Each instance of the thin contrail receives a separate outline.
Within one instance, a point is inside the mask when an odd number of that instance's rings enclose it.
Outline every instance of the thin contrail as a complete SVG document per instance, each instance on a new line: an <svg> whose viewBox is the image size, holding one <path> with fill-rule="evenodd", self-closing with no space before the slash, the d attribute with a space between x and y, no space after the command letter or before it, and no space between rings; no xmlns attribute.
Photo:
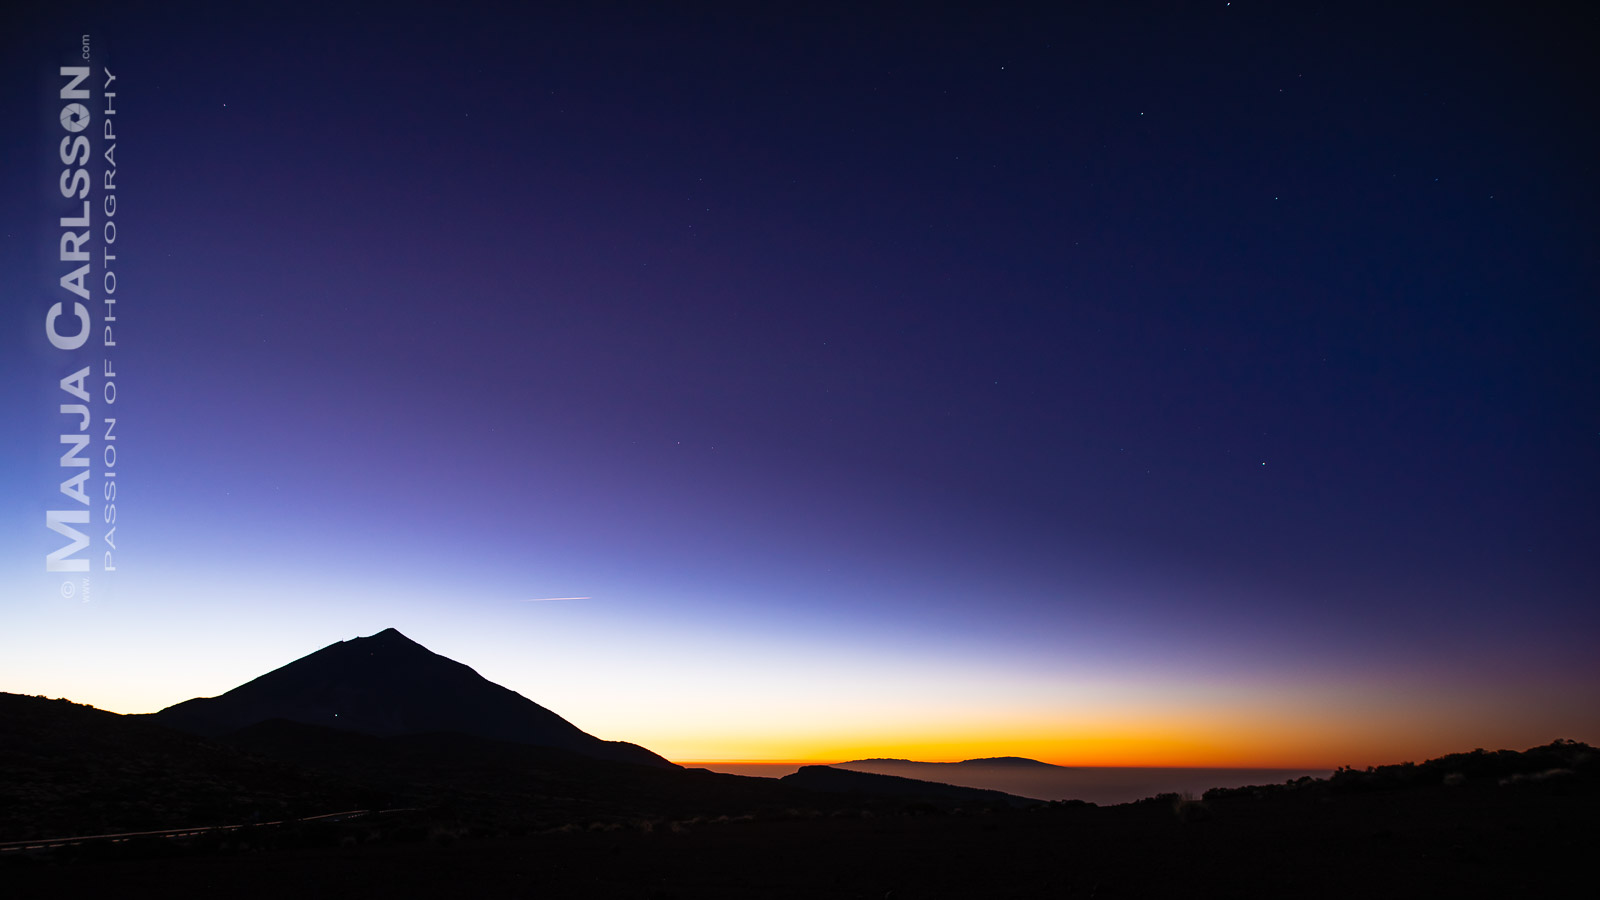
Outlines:
<svg viewBox="0 0 1600 900"><path fill-rule="evenodd" d="M522 600L521 602L543 602L563 600L583 600L592 599L592 597L551 597L549 598L530 598Z"/></svg>

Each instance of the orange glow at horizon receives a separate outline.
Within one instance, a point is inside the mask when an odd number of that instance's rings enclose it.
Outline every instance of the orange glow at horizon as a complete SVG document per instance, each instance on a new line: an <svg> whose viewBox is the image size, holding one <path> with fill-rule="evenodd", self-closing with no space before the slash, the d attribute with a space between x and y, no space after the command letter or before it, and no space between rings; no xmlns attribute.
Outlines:
<svg viewBox="0 0 1600 900"><path fill-rule="evenodd" d="M897 696L862 678L830 687L819 699L765 696L766 704L748 700L735 721L724 716L728 704L674 710L672 717L634 710L628 724L605 729L607 737L624 734L672 760L726 764L827 764L857 759L892 758L939 763L994 757L1024 757L1067 767L1262 768L1312 770L1419 762L1476 748L1522 750L1562 738L1594 742L1596 735L1560 725L1584 719L1582 699L1558 701L1513 684L1475 684L1470 692L1425 676L1377 672L1360 677L1265 680L1182 680L1163 673L1086 685L1083 679L1061 691L1028 693L1026 685L997 684L964 695L951 688L931 698ZM749 694L731 691L727 696L743 701Z"/></svg>
<svg viewBox="0 0 1600 900"><path fill-rule="evenodd" d="M775 644L723 654L724 635L703 630L669 631L674 658L643 664L662 643L660 628L637 634L618 627L608 634L610 656L597 666L593 650L577 639L555 639L531 654L515 630L402 622L403 630L451 658L472 660L478 673L541 704L597 738L634 742L674 761L694 763L800 765L873 758L944 762L993 757L1024 757L1067 767L1265 768L1310 770L1414 762L1478 748L1522 750L1563 737L1600 745L1594 701L1583 692L1550 687L1568 672L1531 669L1523 682L1485 671L1471 677L1420 669L1370 667L1355 674L1309 667L1290 673L1194 673L1159 667L964 669L941 661L860 653L819 658L806 647ZM222 693L319 646L322 629L263 621L251 630L253 641L224 649L177 630L162 647L129 641L76 657L26 646L0 660L7 691L58 696L124 713L148 713L188 698Z"/></svg>
<svg viewBox="0 0 1600 900"><path fill-rule="evenodd" d="M894 758L928 762L946 762L1006 756L1029 758L1061 766L1096 767L1251 768L1316 769L1414 762L1476 748L1523 750L1565 735L1536 733L1491 735L1454 723L1420 733L1394 730L1380 715L1370 721L1357 723L1292 721L1269 723L1254 721L1166 722L1159 725L1118 724L1114 727L1037 730L950 729L942 733L817 734L811 733L675 736L646 745L679 763L806 765L874 758Z"/></svg>

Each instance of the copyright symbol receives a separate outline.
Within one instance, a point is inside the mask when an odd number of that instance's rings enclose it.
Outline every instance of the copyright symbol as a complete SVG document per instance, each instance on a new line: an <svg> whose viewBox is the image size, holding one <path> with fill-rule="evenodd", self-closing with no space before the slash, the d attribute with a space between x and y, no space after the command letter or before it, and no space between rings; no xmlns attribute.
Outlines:
<svg viewBox="0 0 1600 900"><path fill-rule="evenodd" d="M74 584L70 581L65 581L61 584L60 591L61 595L65 598L71 598L75 593L76 589Z"/></svg>

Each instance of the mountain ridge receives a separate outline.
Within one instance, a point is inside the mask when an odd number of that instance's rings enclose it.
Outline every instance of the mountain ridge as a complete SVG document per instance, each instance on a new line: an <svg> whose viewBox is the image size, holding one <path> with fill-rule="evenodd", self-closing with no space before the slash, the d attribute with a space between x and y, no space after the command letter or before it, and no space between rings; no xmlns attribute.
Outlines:
<svg viewBox="0 0 1600 900"><path fill-rule="evenodd" d="M153 720L172 728L214 738L274 719L279 719L383 737L445 732L560 749L610 761L675 768L675 764L636 744L598 739L517 692L486 679L469 666L433 652L390 627L372 635L333 643L214 697L189 699L149 715Z"/></svg>
<svg viewBox="0 0 1600 900"><path fill-rule="evenodd" d="M858 793L863 795L894 796L927 801L958 802L973 802L1020 808L1043 805L1044 801L1019 796L995 790L950 784L887 774L863 772L822 765L810 765L780 779L781 783L829 793Z"/></svg>
<svg viewBox="0 0 1600 900"><path fill-rule="evenodd" d="M831 764L835 767L844 767L852 765L896 765L954 767L1040 768L1061 769L1070 768L1023 757L1005 756L1003 757L975 758L953 762L934 762L895 758L871 758L854 760Z"/></svg>

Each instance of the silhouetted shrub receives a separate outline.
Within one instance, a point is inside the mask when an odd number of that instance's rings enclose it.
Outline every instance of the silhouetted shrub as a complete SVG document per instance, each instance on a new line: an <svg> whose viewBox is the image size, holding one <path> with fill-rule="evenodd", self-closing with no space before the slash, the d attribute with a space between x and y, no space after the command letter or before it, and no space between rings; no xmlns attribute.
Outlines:
<svg viewBox="0 0 1600 900"><path fill-rule="evenodd" d="M1185 823L1207 821L1212 818L1212 812L1206 801L1194 798L1192 794L1185 793L1172 801L1172 808L1175 815L1180 821Z"/></svg>

